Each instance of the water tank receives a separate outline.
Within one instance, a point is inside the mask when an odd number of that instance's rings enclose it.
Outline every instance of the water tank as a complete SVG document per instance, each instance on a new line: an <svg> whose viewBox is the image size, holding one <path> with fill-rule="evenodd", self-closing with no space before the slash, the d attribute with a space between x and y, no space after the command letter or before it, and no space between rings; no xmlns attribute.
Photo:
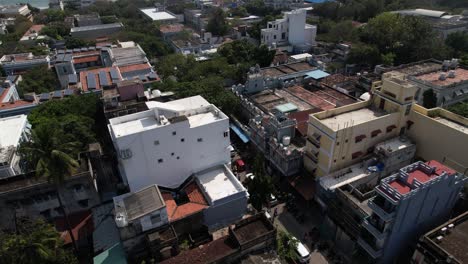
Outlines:
<svg viewBox="0 0 468 264"><path fill-rule="evenodd" d="M152 93L153 96L156 97L160 97L161 95L161 91L159 90L153 90Z"/></svg>
<svg viewBox="0 0 468 264"><path fill-rule="evenodd" d="M284 146L289 146L291 141L291 137L289 136L285 136L282 138L282 142Z"/></svg>
<svg viewBox="0 0 468 264"><path fill-rule="evenodd" d="M128 225L128 222L126 217L125 217L124 213L117 213L115 219L115 220L117 227L122 228Z"/></svg>

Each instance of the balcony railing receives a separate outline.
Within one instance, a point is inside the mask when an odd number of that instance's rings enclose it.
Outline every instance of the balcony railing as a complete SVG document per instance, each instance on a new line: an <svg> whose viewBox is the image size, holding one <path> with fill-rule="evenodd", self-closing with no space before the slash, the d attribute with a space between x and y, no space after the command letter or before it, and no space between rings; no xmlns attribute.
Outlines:
<svg viewBox="0 0 468 264"><path fill-rule="evenodd" d="M317 148L320 148L320 143L319 138L316 138L312 136L308 136L307 139L311 144Z"/></svg>
<svg viewBox="0 0 468 264"><path fill-rule="evenodd" d="M365 218L362 224L365 229L367 230L375 237L379 240L381 240L385 238L387 234L387 233L373 225L369 217L368 217L366 218Z"/></svg>
<svg viewBox="0 0 468 264"><path fill-rule="evenodd" d="M391 212L389 212L383 209L381 205L377 204L374 200L376 198L369 200L368 203L369 208L370 208L383 220L387 222L392 220L395 216L395 211Z"/></svg>
<svg viewBox="0 0 468 264"><path fill-rule="evenodd" d="M375 249L371 246L364 240L362 238L358 238L358 243L372 258L376 259L382 256L383 251L381 250L383 249L377 250Z"/></svg>

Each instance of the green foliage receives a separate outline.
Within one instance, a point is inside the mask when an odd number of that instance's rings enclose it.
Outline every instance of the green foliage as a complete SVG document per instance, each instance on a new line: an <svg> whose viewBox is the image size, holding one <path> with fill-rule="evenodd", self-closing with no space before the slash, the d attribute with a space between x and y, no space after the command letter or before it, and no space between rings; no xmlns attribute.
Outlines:
<svg viewBox="0 0 468 264"><path fill-rule="evenodd" d="M321 19L318 25L318 32L321 33L317 36L319 40L323 40L329 42L339 43L344 41L351 42L357 42L359 39L359 34L357 29L353 25L351 20L344 20L339 22L335 22L331 20L327 19Z"/></svg>
<svg viewBox="0 0 468 264"><path fill-rule="evenodd" d="M463 32L456 32L448 35L445 41L445 44L450 47L453 51L454 55L457 56L463 53L468 53L468 34Z"/></svg>
<svg viewBox="0 0 468 264"><path fill-rule="evenodd" d="M429 24L420 18L412 16L401 16L391 13L383 13L374 18L369 20L368 24L362 28L360 35L360 40L368 46L364 51L361 46L356 48L354 52L362 55L363 51L368 52L372 57L364 60L364 62L374 65L384 59L388 61L389 57L381 57L380 54L392 54L395 65L432 58L442 59L448 55L448 51L443 42L436 35ZM374 57L375 50L377 50L378 56Z"/></svg>
<svg viewBox="0 0 468 264"><path fill-rule="evenodd" d="M232 42L225 44L218 49L219 54L227 59L228 63L233 64L239 64L246 63L250 65L255 65L257 62L261 67L265 67L270 65L275 55L275 50L269 50L264 44L258 47L252 44L246 40L237 40Z"/></svg>
<svg viewBox="0 0 468 264"><path fill-rule="evenodd" d="M238 7L235 8L231 9L230 10L230 16L235 17L244 17L248 16L248 13L246 8L242 6Z"/></svg>
<svg viewBox="0 0 468 264"><path fill-rule="evenodd" d="M248 13L259 16L266 16L271 15L273 16L281 14L281 10L277 10L273 8L266 6L263 0L252 0L247 2L244 6Z"/></svg>
<svg viewBox="0 0 468 264"><path fill-rule="evenodd" d="M297 260L299 256L297 254L295 250L299 241L296 240L298 239L293 238L293 236L285 231L278 231L277 238L277 251L279 256L284 260Z"/></svg>
<svg viewBox="0 0 468 264"><path fill-rule="evenodd" d="M93 46L94 44L94 42L92 41L88 41L72 37L68 36L66 37L65 38L65 44L66 48L70 49L84 47L89 46Z"/></svg>
<svg viewBox="0 0 468 264"><path fill-rule="evenodd" d="M38 66L40 67L35 67L26 71L22 76L23 80L19 85L19 92L22 94L34 92L37 94L54 91L58 86L58 81L55 74L52 70L48 69L47 66Z"/></svg>
<svg viewBox="0 0 468 264"><path fill-rule="evenodd" d="M430 90L426 90L423 94L423 106L428 109L433 108L437 106L437 99L436 95L432 89L428 89Z"/></svg>
<svg viewBox="0 0 468 264"><path fill-rule="evenodd" d="M226 20L226 16L224 12L221 8L216 8L211 12L209 21L206 28L209 33L210 31L213 35L220 36L224 36L227 32L229 28L229 27Z"/></svg>
<svg viewBox="0 0 468 264"><path fill-rule="evenodd" d="M52 101L42 104L31 112L28 118L29 121L33 127L33 130L42 126L53 127L57 132L56 136L57 136L59 142L78 142L70 155L74 156L79 152L84 150L87 146L87 145L96 141L95 126L95 119L99 101L96 95L92 94L85 94L87 95L75 96L60 100Z"/></svg>
<svg viewBox="0 0 468 264"><path fill-rule="evenodd" d="M352 46L351 50L348 56L347 62L350 63L373 65L379 64L381 57L379 50L375 47L376 46L370 45L359 44L357 45Z"/></svg>
<svg viewBox="0 0 468 264"><path fill-rule="evenodd" d="M466 101L464 102L458 103L449 107L448 106L448 110L463 117L468 118L468 102Z"/></svg>
<svg viewBox="0 0 468 264"><path fill-rule="evenodd" d="M261 30L262 28L266 28L268 22L275 20L276 17L271 15L268 15L264 17L263 18L260 22L255 23L249 28L248 29L248 33L250 36L251 37L255 39L260 40L261 36Z"/></svg>
<svg viewBox="0 0 468 264"><path fill-rule="evenodd" d="M0 40L4 42L9 41L18 41L24 34L24 33L34 24L25 17L20 15L16 17L15 24L13 25L9 25L6 27L8 32L6 35L2 35L0 36Z"/></svg>
<svg viewBox="0 0 468 264"><path fill-rule="evenodd" d="M173 91L178 98L182 98L196 95L200 95L210 102L214 104L227 114L232 114L237 111L239 102L237 97L231 92L224 88L224 80L229 79L236 80L240 74L237 73L237 67L228 64L225 58L217 58L203 62L196 62L193 56L186 57L180 54L173 54L164 57L158 65L158 71L163 78L163 83L155 84L154 88L164 91ZM172 78L175 78L178 82L171 80Z"/></svg>
<svg viewBox="0 0 468 264"><path fill-rule="evenodd" d="M67 37L69 35L70 31L70 27L63 22L53 22L55 23L51 23L46 26L41 30L41 34L46 35L50 37L55 39L60 40Z"/></svg>
<svg viewBox="0 0 468 264"><path fill-rule="evenodd" d="M465 66L463 67L468 67L468 53L463 53L465 54L462 54L459 61L460 65Z"/></svg>
<svg viewBox="0 0 468 264"><path fill-rule="evenodd" d="M64 263L73 264L77 264L78 262L71 252L63 248L63 242L60 238L59 234L52 225L46 223L40 220L34 221L26 219L19 219L16 233L12 233L0 232L0 259L2 263L29 264L60 264Z"/></svg>
<svg viewBox="0 0 468 264"><path fill-rule="evenodd" d="M364 22L368 21L371 18L382 12L384 9L384 2L381 0L356 0L352 1L347 1L343 3L338 1L328 2L318 4L314 6L314 13L320 16L332 19L336 21L344 20L349 19Z"/></svg>
<svg viewBox="0 0 468 264"><path fill-rule="evenodd" d="M263 204L267 203L271 195L275 190L271 177L267 175L264 170L264 157L260 155L257 155L254 161L253 168L254 178L247 183L248 191L250 195L250 202L254 208L261 211Z"/></svg>
<svg viewBox="0 0 468 264"><path fill-rule="evenodd" d="M394 62L396 55L394 53L390 52L391 53L383 54L381 56L381 60L383 65L392 66Z"/></svg>

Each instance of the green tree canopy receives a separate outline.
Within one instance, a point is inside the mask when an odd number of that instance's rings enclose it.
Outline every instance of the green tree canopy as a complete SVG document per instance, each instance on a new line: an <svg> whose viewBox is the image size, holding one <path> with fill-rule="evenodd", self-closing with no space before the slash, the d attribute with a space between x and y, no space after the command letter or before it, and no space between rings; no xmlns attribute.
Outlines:
<svg viewBox="0 0 468 264"><path fill-rule="evenodd" d="M430 89L423 92L423 106L428 109L433 108L437 106L437 99L436 95L432 89Z"/></svg>
<svg viewBox="0 0 468 264"><path fill-rule="evenodd" d="M25 93L29 93L34 92L37 94L53 91L58 88L58 80L56 76L55 72L47 68L47 66L41 66L35 67L30 69L26 71L26 73L22 75L23 79L20 83L18 88L20 93L24 94Z"/></svg>
<svg viewBox="0 0 468 264"><path fill-rule="evenodd" d="M255 157L253 168L254 178L250 180L247 184L248 191L250 195L250 202L255 209L261 210L264 204L267 203L271 195L274 193L275 189L271 177L267 175L264 170L264 157L260 154Z"/></svg>
<svg viewBox="0 0 468 264"><path fill-rule="evenodd" d="M63 249L63 242L60 238L59 234L52 225L46 223L40 220L34 221L24 218L18 219L17 232L13 233L3 232L0 231L0 259L2 263L29 264L61 264L65 263L70 264L77 264L78 262L70 251Z"/></svg>
<svg viewBox="0 0 468 264"><path fill-rule="evenodd" d="M299 241L296 239L290 234L285 231L278 231L277 238L277 250L278 254L282 259L287 260L297 260L299 256L297 255L296 250L295 250L297 246Z"/></svg>
<svg viewBox="0 0 468 264"><path fill-rule="evenodd" d="M462 116L466 118L468 118L468 102L460 102L462 103L458 103L449 107L448 110L454 113Z"/></svg>
<svg viewBox="0 0 468 264"><path fill-rule="evenodd" d="M226 16L224 12L221 8L216 8L211 12L209 21L206 28L208 32L210 32L214 35L219 36L223 36L228 32L229 28L229 27L226 20Z"/></svg>
<svg viewBox="0 0 468 264"><path fill-rule="evenodd" d="M269 50L264 44L258 47L252 44L246 40L237 40L232 42L225 44L218 49L219 54L227 59L228 63L233 64L239 64L246 63L252 66L258 63L261 67L265 67L270 65L275 55L275 50Z"/></svg>

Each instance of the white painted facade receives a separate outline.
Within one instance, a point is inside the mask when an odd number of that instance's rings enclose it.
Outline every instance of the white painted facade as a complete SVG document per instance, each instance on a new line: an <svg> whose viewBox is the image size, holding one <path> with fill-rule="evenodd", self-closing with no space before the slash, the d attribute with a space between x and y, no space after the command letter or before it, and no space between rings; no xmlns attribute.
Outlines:
<svg viewBox="0 0 468 264"><path fill-rule="evenodd" d="M131 191L135 191L152 184L171 188L179 186L194 173L222 164L230 163L230 152L228 148L230 144L229 133L229 118L215 106L209 103L200 96L191 97L165 103L153 102L148 102L147 105L150 110L130 115L110 119L109 129L115 148L119 155L119 169L124 180L129 186Z"/></svg>
<svg viewBox="0 0 468 264"><path fill-rule="evenodd" d="M261 30L261 43L271 47L274 46L283 46L287 45L300 46L311 46L315 45L315 39L317 31L317 26L306 24L306 9L298 9L289 12L285 12L283 18L268 22L267 28Z"/></svg>
<svg viewBox="0 0 468 264"><path fill-rule="evenodd" d="M18 115L16 116L8 117L0 119L0 179L4 179L18 175L22 173L19 163L20 159L16 151L17 148L22 141L27 139L30 128L30 125L27 119L27 115Z"/></svg>

